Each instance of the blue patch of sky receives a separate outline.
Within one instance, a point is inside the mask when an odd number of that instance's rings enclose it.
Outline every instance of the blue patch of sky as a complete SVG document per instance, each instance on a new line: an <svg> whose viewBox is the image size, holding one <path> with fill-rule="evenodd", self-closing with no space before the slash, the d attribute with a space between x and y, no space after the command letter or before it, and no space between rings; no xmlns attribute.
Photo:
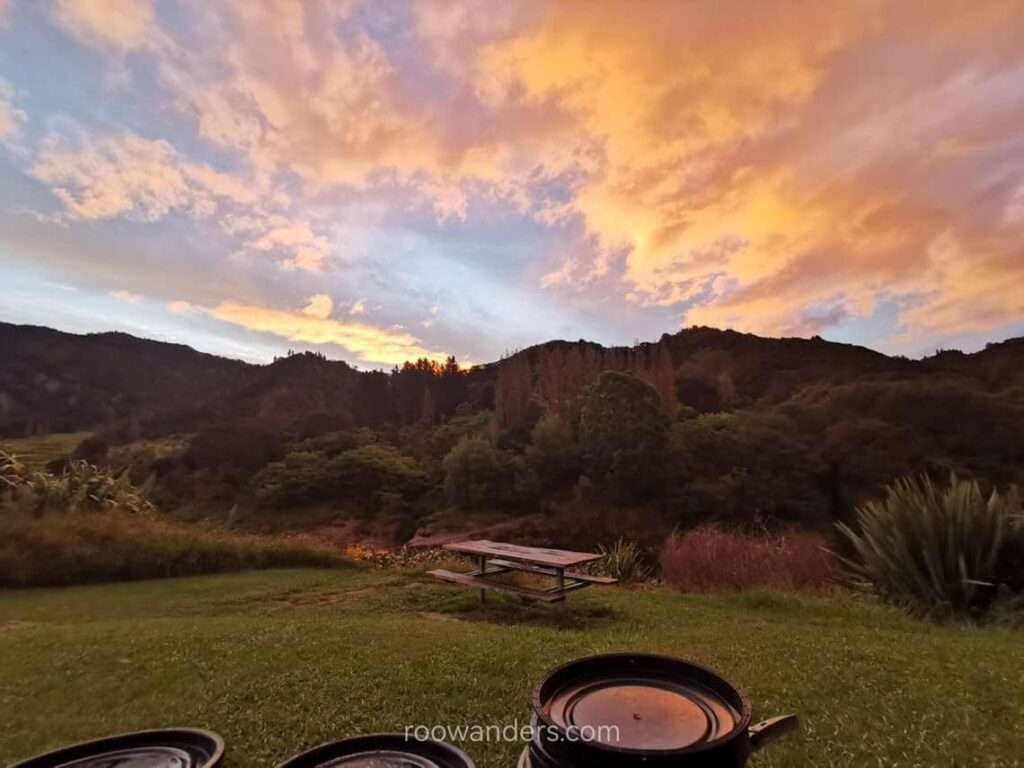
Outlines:
<svg viewBox="0 0 1024 768"><path fill-rule="evenodd" d="M19 324L40 325L74 333L96 333L116 330L142 337L190 345L198 350L254 362L266 362L285 352L289 345L287 341L262 337L212 320L201 311L195 310L179 315L169 313L164 303L144 298L131 302L113 297L108 293L73 285L21 265L9 263L0 260L0 282L5 286L0 295L0 320Z"/></svg>

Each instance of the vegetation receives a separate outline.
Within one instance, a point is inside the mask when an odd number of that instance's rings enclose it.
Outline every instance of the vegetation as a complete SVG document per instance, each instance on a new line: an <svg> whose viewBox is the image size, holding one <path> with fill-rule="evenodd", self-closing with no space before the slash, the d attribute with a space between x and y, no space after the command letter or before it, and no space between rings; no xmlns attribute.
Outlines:
<svg viewBox="0 0 1024 768"><path fill-rule="evenodd" d="M627 502L649 498L656 491L664 464L668 433L658 392L643 380L631 375L617 372L604 372L584 392L580 406L579 429L584 469L589 478L607 486L619 500Z"/></svg>
<svg viewBox="0 0 1024 768"><path fill-rule="evenodd" d="M826 485L819 479L826 476L826 465L815 442L800 431L791 419L782 414L739 411L703 415L673 424L671 439L671 482L676 499L677 525L689 526L710 522L738 525L774 520L811 526L827 524L830 519Z"/></svg>
<svg viewBox="0 0 1024 768"><path fill-rule="evenodd" d="M235 364L176 347L113 334L84 337L0 325L12 365L0 373L0 434L31 434L58 426L96 426L96 434L53 440L44 464L59 472L66 460L84 460L152 489L151 497L162 509L195 519L232 519L237 524L299 529L350 516L352 525L389 533L400 545L425 521L460 506L467 524L491 514L532 513L534 538L579 547L609 546L623 535L649 553L659 550L667 531L715 523L728 528L832 532L837 521L853 527L857 509L897 477L925 473L938 478L952 471L987 488L1024 482L1024 340L1009 341L972 355L944 353L915 362L820 340L770 339L706 328L690 328L650 344L611 348L585 342L551 342L466 371L453 361L413 360L390 371L362 371L316 354L292 354L266 366ZM165 380L182 388L168 395Z"/></svg>
<svg viewBox="0 0 1024 768"><path fill-rule="evenodd" d="M0 449L17 456L20 462L31 471L43 471L52 463L65 459L74 452L79 445L91 437L91 432L72 432L41 435L25 438L0 440Z"/></svg>
<svg viewBox="0 0 1024 768"><path fill-rule="evenodd" d="M828 542L819 534L795 530L790 530L775 534L762 530L749 531L737 529L728 529L712 524L675 534L666 541L660 553L661 576L667 583L685 592L704 593L727 591L771 590L784 592L803 591L823 592L836 588L838 572L836 558L827 548Z"/></svg>
<svg viewBox="0 0 1024 768"><path fill-rule="evenodd" d="M276 541L256 536L230 533L206 527L176 523L160 517L145 495L145 490L133 487L123 475L116 477L83 461L72 461L59 476L30 471L13 456L0 450L0 587L77 584L87 582L172 576L256 568L337 565L341 558L318 543L301 539Z"/></svg>
<svg viewBox="0 0 1024 768"><path fill-rule="evenodd" d="M479 509L487 507L515 507L535 498L537 490L535 477L522 458L504 450L494 448L485 437L464 437L446 456L443 463L445 478L444 486L445 496L449 503L468 509Z"/></svg>
<svg viewBox="0 0 1024 768"><path fill-rule="evenodd" d="M582 468L580 451L571 422L564 416L556 414L546 414L540 419L531 432L530 444L525 451L526 460L538 477L545 490L555 490L573 482L579 477Z"/></svg>
<svg viewBox="0 0 1024 768"><path fill-rule="evenodd" d="M341 556L318 541L296 537L280 540L228 532L194 524L187 525L156 518L139 517L119 510L93 514L75 513L38 517L22 514L0 515L0 587L63 585L155 578L243 570L290 567L330 567L342 564Z"/></svg>
<svg viewBox="0 0 1024 768"><path fill-rule="evenodd" d="M145 490L135 489L124 475L115 476L83 461L71 461L58 476L42 472L31 472L13 455L0 450L0 515L26 514L37 517L50 513L110 511L114 510L138 515L152 512L153 508L145 496Z"/></svg>
<svg viewBox="0 0 1024 768"><path fill-rule="evenodd" d="M954 476L943 486L926 477L900 479L887 488L884 499L867 503L858 510L856 530L842 523L838 527L855 552L846 562L857 582L898 604L925 615L944 617L953 615L980 616L986 613L1000 596L1024 595L1021 554L1024 550L1024 508L1015 488L1003 496L994 491L986 497L977 482L963 481Z"/></svg>
<svg viewBox="0 0 1024 768"><path fill-rule="evenodd" d="M291 452L284 460L267 465L253 480L256 495L263 503L279 508L336 498L357 503L372 512L383 494L395 494L402 498L413 498L425 488L426 475L416 462L391 445L371 443L346 450L331 458L323 451Z"/></svg>
<svg viewBox="0 0 1024 768"><path fill-rule="evenodd" d="M997 628L978 630L919 622L890 607L861 600L777 595L684 595L665 589L593 589L577 593L558 609L526 608L493 594L482 608L476 595L424 582L376 569L269 571L53 590L10 591L0 594L1 765L63 744L136 729L189 724L214 729L226 738L232 767L273 766L317 743L359 734L393 731L418 723L458 725L526 722L532 687L549 668L586 654L627 650L681 655L714 668L748 691L756 720L790 711L800 714L801 729L767 748L749 764L763 768L790 766L1013 766L1020 758L1020 723L1024 720L1021 633ZM522 743L461 743L481 768L514 766Z"/></svg>
<svg viewBox="0 0 1024 768"><path fill-rule="evenodd" d="M620 538L611 546L599 545L598 551L604 558L596 565L601 574L616 578L623 583L647 581L653 574L652 570L644 561L644 555L637 543Z"/></svg>

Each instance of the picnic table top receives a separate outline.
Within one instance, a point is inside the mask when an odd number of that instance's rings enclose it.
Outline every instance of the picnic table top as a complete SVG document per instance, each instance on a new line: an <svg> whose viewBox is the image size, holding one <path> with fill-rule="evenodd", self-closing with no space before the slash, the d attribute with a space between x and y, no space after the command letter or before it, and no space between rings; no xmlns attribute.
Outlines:
<svg viewBox="0 0 1024 768"><path fill-rule="evenodd" d="M546 548L529 547L486 540L471 540L448 544L443 547L447 550L467 554L501 558L557 568L571 567L601 559L602 555L598 554Z"/></svg>

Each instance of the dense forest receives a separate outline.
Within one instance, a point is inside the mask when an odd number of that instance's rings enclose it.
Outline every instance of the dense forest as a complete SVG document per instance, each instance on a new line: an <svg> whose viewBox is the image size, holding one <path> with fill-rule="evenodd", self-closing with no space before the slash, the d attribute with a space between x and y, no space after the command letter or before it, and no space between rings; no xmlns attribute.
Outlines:
<svg viewBox="0 0 1024 768"><path fill-rule="evenodd" d="M0 325L0 436L86 429L94 433L74 454L91 462L123 468L139 483L148 483L160 508L214 514L237 508L286 517L310 506L388 523L397 538L408 538L437 509L551 515L581 525L580 508L634 510L644 523L664 530L707 522L824 528L850 517L856 505L894 478L917 472L977 478L986 486L1001 487L1024 480L1024 339L994 344L974 355L946 351L917 362L822 340L774 339L697 327L629 348L607 348L588 342L550 342L470 370L420 359L389 371L364 372L314 353L293 354L262 367L226 360L181 347L115 334L75 336L45 329Z"/></svg>

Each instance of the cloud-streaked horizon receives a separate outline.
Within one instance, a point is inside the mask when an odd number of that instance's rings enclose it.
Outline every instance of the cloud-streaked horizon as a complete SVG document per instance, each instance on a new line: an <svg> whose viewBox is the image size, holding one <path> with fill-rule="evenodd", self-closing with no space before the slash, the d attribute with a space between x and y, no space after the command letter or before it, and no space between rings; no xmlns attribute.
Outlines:
<svg viewBox="0 0 1024 768"><path fill-rule="evenodd" d="M256 357L299 341L360 364L389 365L411 356L454 354L463 361L495 359L506 350L563 336L620 344L698 323L772 335L814 335L910 354L1024 333L1024 53L1024 0L863 1L845 4L702 2L369 2L68 0L40 4L16 0L0 5L1 270L36 299L0 299L1 320L37 321L54 280L75 288L79 303L59 297L65 324L92 328L103 296L112 327L145 321L162 336L203 346L248 344Z"/></svg>

